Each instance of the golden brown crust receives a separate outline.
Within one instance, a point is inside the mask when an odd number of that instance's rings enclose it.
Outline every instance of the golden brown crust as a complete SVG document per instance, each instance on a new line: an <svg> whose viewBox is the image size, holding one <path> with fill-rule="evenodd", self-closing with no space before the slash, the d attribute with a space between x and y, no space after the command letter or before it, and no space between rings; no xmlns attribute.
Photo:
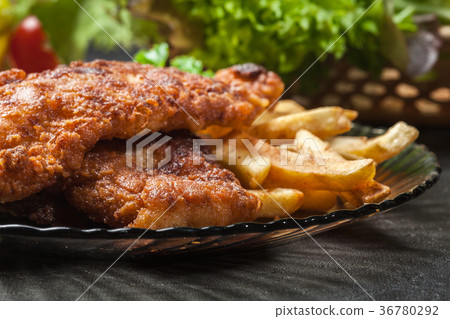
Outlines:
<svg viewBox="0 0 450 319"><path fill-rule="evenodd" d="M96 144L98 140L116 138L129 139L146 127L154 131L169 131L183 128L197 131L209 125L219 125L237 127L249 124L261 110L266 99L275 98L283 85L278 76L262 69L247 78L232 68L221 71L217 80L183 72L173 68L160 68L129 62L95 60L91 62L72 62L69 67L63 66L56 69L27 75L21 70L10 70L0 74L0 202L6 202L24 198L54 184L59 176L68 177L73 169L79 168L84 154Z"/></svg>
<svg viewBox="0 0 450 319"><path fill-rule="evenodd" d="M172 227L186 227L223 226L238 222L251 221L256 218L261 204L257 197L243 189L232 172L208 161L203 153L195 154L192 147L192 139L176 137L155 152L154 167L164 158L166 148L170 147L171 161L158 169L142 171L126 166L126 155L121 147L124 143L103 142L86 155L81 168L66 180L66 197L73 206L84 212L95 222L103 222L114 227L135 227L157 229Z"/></svg>
<svg viewBox="0 0 450 319"><path fill-rule="evenodd" d="M284 91L284 85L280 83L280 78L271 72L267 72L265 68L259 65L250 63L239 65L235 65L226 69L220 70L216 73L215 78L225 83L228 83L234 92L238 92L246 98L250 102L265 108L278 99Z"/></svg>

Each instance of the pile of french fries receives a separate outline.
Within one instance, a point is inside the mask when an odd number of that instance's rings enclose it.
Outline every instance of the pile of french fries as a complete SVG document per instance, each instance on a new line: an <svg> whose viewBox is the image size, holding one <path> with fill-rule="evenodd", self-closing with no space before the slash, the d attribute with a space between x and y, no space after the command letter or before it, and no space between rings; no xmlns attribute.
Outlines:
<svg viewBox="0 0 450 319"><path fill-rule="evenodd" d="M214 138L224 138L224 145L221 160L224 166L233 171L243 186L259 197L262 203L260 218L285 218L298 211L326 212L338 205L349 208L355 208L367 203L378 203L390 195L390 188L374 180L377 164L395 156L416 139L419 133L417 129L402 122L397 123L382 135L373 138L344 136L338 136L351 129L353 120L357 117L357 112L337 107L324 107L308 110L291 100L282 100L260 117L253 126L241 132L232 132L228 129L215 129L205 132Z"/></svg>

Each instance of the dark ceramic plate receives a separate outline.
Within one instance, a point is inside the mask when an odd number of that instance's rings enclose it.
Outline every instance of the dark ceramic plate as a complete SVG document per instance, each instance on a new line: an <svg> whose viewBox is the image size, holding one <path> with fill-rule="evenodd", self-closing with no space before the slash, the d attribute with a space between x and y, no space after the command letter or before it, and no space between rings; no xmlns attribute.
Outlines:
<svg viewBox="0 0 450 319"><path fill-rule="evenodd" d="M440 169L436 157L424 145L413 144L395 157L377 166L376 180L391 187L392 194L381 203L365 205L354 210L333 210L324 215L293 219L285 219L264 223L255 222L234 224L226 227L184 228L171 228L159 230L150 230L125 228L119 229L105 229L101 228L83 229L64 227L43 228L21 224L13 224L0 220L0 240L3 245L57 253L80 254L99 256L119 255L128 248L130 256L149 256L194 253L221 253L228 249L241 250L251 250L261 246L288 242L306 235L318 233L387 211L419 196L429 188L438 180ZM356 125L348 135L369 136L380 134L383 130Z"/></svg>

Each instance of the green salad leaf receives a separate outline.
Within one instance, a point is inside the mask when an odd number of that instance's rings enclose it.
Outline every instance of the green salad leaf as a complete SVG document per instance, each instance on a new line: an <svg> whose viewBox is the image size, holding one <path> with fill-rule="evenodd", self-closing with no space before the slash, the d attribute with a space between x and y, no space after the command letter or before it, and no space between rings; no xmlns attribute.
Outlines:
<svg viewBox="0 0 450 319"><path fill-rule="evenodd" d="M153 47L147 50L141 50L135 54L134 58L138 62L144 64L149 64L153 65L157 67L162 67L166 66L169 56L169 48L168 44L163 42L163 43L153 45ZM205 76L210 77L214 76L214 72L210 70L204 70L203 62L191 56L185 55L181 55L177 56L170 60L170 66L175 67L183 71L195 74L199 74Z"/></svg>
<svg viewBox="0 0 450 319"><path fill-rule="evenodd" d="M169 57L169 47L167 43L155 44L151 49L147 50L141 50L135 54L135 60L140 63L145 64L149 64L153 65L157 67L161 67L165 66Z"/></svg>
<svg viewBox="0 0 450 319"><path fill-rule="evenodd" d="M211 70L204 70L204 67L203 62L191 56L186 55L182 55L180 56L175 57L170 61L170 65L184 71L205 76L210 77L214 76L214 72Z"/></svg>
<svg viewBox="0 0 450 319"><path fill-rule="evenodd" d="M373 0L225 0L171 0L172 6L192 24L201 26L203 33L203 43L187 53L202 61L208 67L214 70L238 63L252 62L259 63L284 75L295 74L303 71L320 55L324 61L329 56L339 59L346 55L357 58L352 63L375 69L380 67L385 56L381 47L385 44L380 41L385 16L384 1L379 1L366 11L373 4ZM415 29L411 16L413 11L404 11L393 26L399 32ZM397 60L404 52L397 53L393 55ZM395 18L395 11L390 18Z"/></svg>
<svg viewBox="0 0 450 319"><path fill-rule="evenodd" d="M346 56L351 63L374 72L379 71L387 60L403 69L408 58L405 43L405 34L416 32L412 17L416 13L436 13L443 21L450 22L450 0L380 0L375 3L371 0L141 0L137 1L117 0L77 0L82 9L72 0L9 0L14 10L16 22L30 14L35 14L42 22L51 43L64 62L82 58L90 45L106 50L116 47L118 43L127 50L165 41L170 43L173 53L181 56L175 58L170 64L190 72L212 75L205 68L215 70L235 64L250 62L261 64L283 75L286 80L294 78L303 72L320 56L321 62ZM139 62L159 65L167 64L168 55L162 46L158 52L137 54ZM324 75L325 63L317 63L303 80L313 82Z"/></svg>

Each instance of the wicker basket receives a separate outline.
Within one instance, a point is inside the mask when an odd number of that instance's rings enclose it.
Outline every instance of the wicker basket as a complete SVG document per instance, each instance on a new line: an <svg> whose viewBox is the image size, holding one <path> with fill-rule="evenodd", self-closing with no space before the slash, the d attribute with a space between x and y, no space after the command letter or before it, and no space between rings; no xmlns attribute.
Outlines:
<svg viewBox="0 0 450 319"><path fill-rule="evenodd" d="M450 26L444 26L438 29L443 42L440 52L440 58L433 70L436 76L432 80L417 82L403 74L395 68L387 67L383 70L379 79L374 79L366 72L356 68L344 62L335 63L331 69L329 81L312 97L294 96L299 102L307 107L312 107L328 105L338 105L348 108L358 110L360 121L376 124L391 124L398 121L403 120L411 124L422 126L450 126Z"/></svg>

